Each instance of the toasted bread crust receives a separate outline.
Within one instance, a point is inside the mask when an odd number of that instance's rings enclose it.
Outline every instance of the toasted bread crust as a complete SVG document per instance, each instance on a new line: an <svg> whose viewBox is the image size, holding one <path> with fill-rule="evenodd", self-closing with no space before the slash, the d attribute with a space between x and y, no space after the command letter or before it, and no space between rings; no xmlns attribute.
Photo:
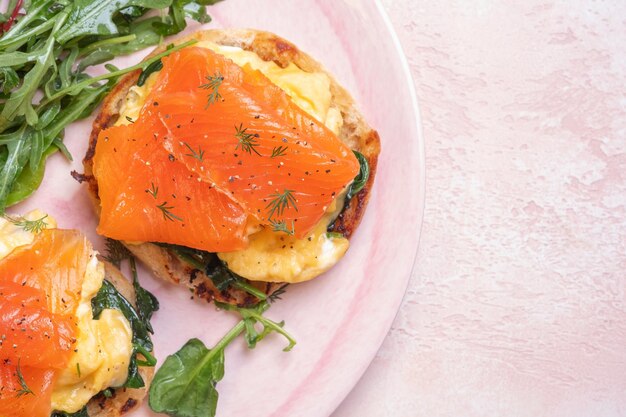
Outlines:
<svg viewBox="0 0 626 417"><path fill-rule="evenodd" d="M364 155L370 166L370 176L364 188L352 198L348 206L334 222L333 231L339 232L350 238L360 222L369 198L377 167L377 159L380 152L380 140L377 132L368 125L359 111L349 93L324 69L322 65L288 41L271 33L248 29L229 29L200 31L176 40L176 44L193 39L201 41L210 41L221 45L234 46L254 52L266 61L273 61L283 68L293 63L306 72L323 72L329 75L331 82L332 103L341 111L344 122L338 136L348 146ZM156 275L168 281L185 285L192 289L197 297L245 306L259 301L242 290L232 289L220 292L204 272L193 268L181 261L167 249L150 243L136 245L125 243L130 251L153 270ZM122 103L131 86L135 85L141 72L138 70L123 77L104 101L101 111L94 122L88 150L83 161L85 170L84 175L76 175L79 180L87 182L91 198L99 215L98 184L93 176L93 159L99 132L113 125L117 120ZM269 295L285 285L281 283L267 283L255 282L251 283ZM153 51L152 55L163 52L164 46Z"/></svg>
<svg viewBox="0 0 626 417"><path fill-rule="evenodd" d="M89 417L118 417L134 409L139 406L147 394L148 388L153 377L154 373L154 367L139 367L139 372L145 383L145 387L140 389L120 388L112 389L112 397L106 397L102 394L93 397L87 405ZM105 264L105 279L112 283L120 293L134 305L136 301L134 288L131 284L121 273L117 268L104 260L100 259Z"/></svg>

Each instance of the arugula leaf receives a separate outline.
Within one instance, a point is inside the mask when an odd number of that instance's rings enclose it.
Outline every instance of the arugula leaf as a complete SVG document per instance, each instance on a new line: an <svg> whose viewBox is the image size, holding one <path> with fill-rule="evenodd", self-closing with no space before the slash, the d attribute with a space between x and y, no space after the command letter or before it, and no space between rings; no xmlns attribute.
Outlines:
<svg viewBox="0 0 626 417"><path fill-rule="evenodd" d="M172 0L117 0L113 1L91 0L75 0L71 10L66 24L58 33L57 38L58 42L63 44L76 37L88 35L109 35L118 33L117 25L113 21L113 15L121 9L125 9L131 6L147 7L157 9L168 7L172 4Z"/></svg>
<svg viewBox="0 0 626 417"><path fill-rule="evenodd" d="M167 414L172 417L214 417L216 412L218 396L216 385L224 377L224 352L226 347L242 333L249 348L254 348L256 343L273 331L278 332L286 337L290 342L287 350L295 345L295 341L282 327L284 323L276 323L262 316L269 307L268 302L263 302L253 308L239 308L227 305L219 305L229 310L238 312L242 318L212 349L208 349L199 339L191 339L176 353L167 357L163 364L154 377L149 392L149 405L153 411ZM258 323L262 324L263 330L259 333L254 326Z"/></svg>
<svg viewBox="0 0 626 417"><path fill-rule="evenodd" d="M19 77L15 70L11 68L7 67L0 67L0 88L5 95L9 92L19 84Z"/></svg>

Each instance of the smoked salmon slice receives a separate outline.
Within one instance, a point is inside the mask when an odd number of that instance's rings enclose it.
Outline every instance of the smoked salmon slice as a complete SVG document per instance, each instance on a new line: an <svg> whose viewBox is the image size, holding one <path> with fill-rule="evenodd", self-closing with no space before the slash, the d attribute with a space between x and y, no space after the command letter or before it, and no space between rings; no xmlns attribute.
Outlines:
<svg viewBox="0 0 626 417"><path fill-rule="evenodd" d="M248 243L245 233L248 216L234 200L202 181L196 173L190 171L174 156L166 151L161 144L165 128L147 120L143 123L112 127L100 134L94 159L94 174L98 180L102 210L97 232L106 236L119 240L162 242L181 245L209 251L242 249Z"/></svg>
<svg viewBox="0 0 626 417"><path fill-rule="evenodd" d="M32 244L19 247L0 261L0 282L10 282L35 288L43 291L50 312L66 315L73 315L80 300L83 280L87 263L92 254L92 246L80 232L71 230L47 229L37 234Z"/></svg>
<svg viewBox="0 0 626 417"><path fill-rule="evenodd" d="M0 365L0 416L5 417L49 417L51 413L51 401L52 389L56 376L56 371L25 366L21 362L19 369L24 381L24 385L21 384L18 374L18 367L16 363L12 363Z"/></svg>
<svg viewBox="0 0 626 417"><path fill-rule="evenodd" d="M52 229L39 232L31 244L18 247L0 261L0 417L49 417L51 412L51 399L52 389L58 370L66 368L72 354L76 340L77 325L75 321L75 312L79 302L87 264L94 255L90 244L82 234L76 231Z"/></svg>
<svg viewBox="0 0 626 417"><path fill-rule="evenodd" d="M334 199L358 175L359 165L351 150L331 131L292 102L288 95L260 72L246 66L242 68L223 56L205 48L189 47L163 58L163 66L138 118L133 124L115 127L100 132L94 160L94 173L98 181L102 210L99 233L118 239L122 230L136 229L141 231L126 240L157 241L177 244L213 251L229 251L246 247L245 228L239 227L229 243L223 234L217 242L214 235L199 233L198 226L219 231L228 229L228 220L237 219L237 225L246 224L240 219L253 216L253 222L269 225L303 238L320 220ZM155 178L177 184L171 191L178 197L193 193L195 188L211 190L212 194L228 199L231 213L183 203L174 204L168 194L158 199L180 210L172 212L182 219L199 219L190 227L182 228L183 221L165 222L160 212L153 210L154 203L145 192ZM160 239L148 239L153 230L166 226ZM199 234L212 241L210 245L194 242ZM207 205L214 205L218 197L212 196ZM121 152L119 146L125 139L127 146ZM145 168L146 162L159 168ZM131 171L133 179L124 178ZM136 212L144 213L142 221Z"/></svg>
<svg viewBox="0 0 626 417"><path fill-rule="evenodd" d="M35 306L27 293L34 289L13 284L14 289L7 286L0 285L2 294L10 294L8 298L0 300L0 327L2 331L0 349L0 359L7 360L17 363L19 359L23 363L33 366L56 368L64 368L72 353L74 339L75 327L72 317L55 314L48 311L43 294L36 298L45 301ZM20 300L20 293L26 293L24 302Z"/></svg>

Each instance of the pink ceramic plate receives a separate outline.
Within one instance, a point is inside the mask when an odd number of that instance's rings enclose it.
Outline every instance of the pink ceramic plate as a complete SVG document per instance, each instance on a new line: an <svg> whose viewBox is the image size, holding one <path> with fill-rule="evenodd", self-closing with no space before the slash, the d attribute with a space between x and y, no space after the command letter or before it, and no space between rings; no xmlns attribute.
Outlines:
<svg viewBox="0 0 626 417"><path fill-rule="evenodd" d="M290 40L325 64L352 93L371 124L379 131L382 141L382 150L373 196L362 224L354 236L348 254L331 272L311 282L289 287L287 294L266 313L273 319L286 321L287 328L297 339L298 345L289 353L282 352L284 340L274 334L251 352L240 339L226 350L226 376L218 385L219 395L218 416L328 416L346 396L365 370L385 337L403 297L416 253L422 214L424 183L423 147L413 86L403 54L379 3L366 0L283 1L227 0L209 9L214 20L208 27L251 27L272 31ZM180 348L190 337L199 337L210 347L235 324L236 318L229 313L219 312L211 305L191 300L187 290L157 281L144 271L141 282L158 296L162 307L154 318L156 353L160 361ZM96 223L84 189L69 176L72 169L82 172L81 158L85 154L91 119L71 126L64 141L76 159L70 165L57 154L50 160L44 183L36 195L14 210L22 212L37 206L56 216L61 227L82 229L102 249L102 242L95 234ZM138 62L141 54L115 62L119 66ZM153 416L146 404L135 416Z"/></svg>

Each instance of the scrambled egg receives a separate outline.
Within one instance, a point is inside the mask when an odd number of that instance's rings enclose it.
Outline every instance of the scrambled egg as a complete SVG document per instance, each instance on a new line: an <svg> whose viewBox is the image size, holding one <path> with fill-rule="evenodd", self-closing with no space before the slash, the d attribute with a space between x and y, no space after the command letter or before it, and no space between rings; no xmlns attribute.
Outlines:
<svg viewBox="0 0 626 417"><path fill-rule="evenodd" d="M127 379L129 362L132 352L132 331L129 323L119 310L104 310L98 320L93 320L91 301L101 287L105 275L103 263L99 262L94 250L87 266L79 305L76 312L78 332L75 350L66 368L60 372L52 394L52 409L73 413L79 411L94 395L107 388L122 385ZM16 247L32 243L35 235L0 217L0 258L4 257ZM41 211L35 210L22 217L28 220L35 220L46 216ZM49 216L44 219L48 228L56 228L56 221Z"/></svg>
<svg viewBox="0 0 626 417"><path fill-rule="evenodd" d="M341 237L328 237L326 231L328 226L344 205L336 205L337 201L344 201L340 197L306 239L296 239L283 233L276 233L267 228L250 235L250 246L244 250L217 254L228 265L229 269L239 275L250 280L293 283L309 280L328 270L342 258L349 246L349 241ZM223 46L203 40L194 45L210 49L227 57L240 66L248 65L253 68L260 71L290 96L294 103L337 134L344 123L339 109L333 106L329 77L324 73L305 72L292 63L284 69L274 63L262 60L256 53L231 46ZM131 87L120 110L120 116L116 124L125 125L136 119L156 81L157 73L151 75L141 87L135 86Z"/></svg>

